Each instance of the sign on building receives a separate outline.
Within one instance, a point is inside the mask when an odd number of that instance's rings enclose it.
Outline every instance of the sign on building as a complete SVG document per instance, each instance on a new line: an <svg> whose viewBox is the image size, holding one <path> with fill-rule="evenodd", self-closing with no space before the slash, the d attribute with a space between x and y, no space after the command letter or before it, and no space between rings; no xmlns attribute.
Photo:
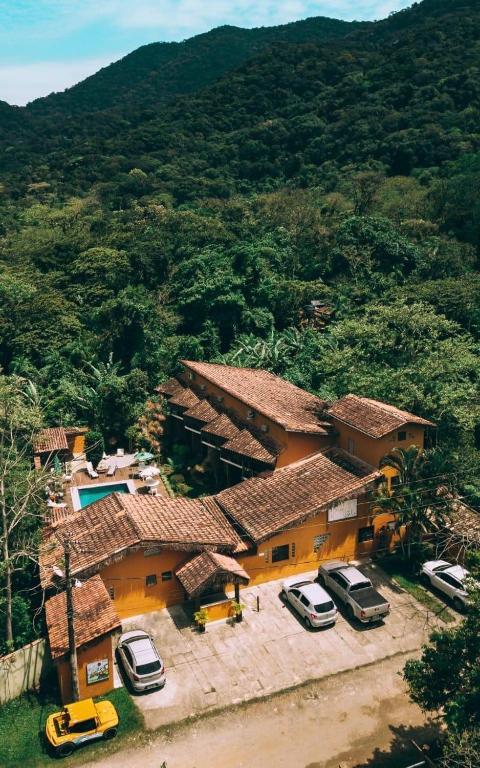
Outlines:
<svg viewBox="0 0 480 768"><path fill-rule="evenodd" d="M87 664L86 667L87 683L88 685L96 683L101 681L108 680L109 676L109 663L108 659L104 659Z"/></svg>
<svg viewBox="0 0 480 768"><path fill-rule="evenodd" d="M328 522L343 520L357 517L357 499L355 498L337 504L328 509Z"/></svg>

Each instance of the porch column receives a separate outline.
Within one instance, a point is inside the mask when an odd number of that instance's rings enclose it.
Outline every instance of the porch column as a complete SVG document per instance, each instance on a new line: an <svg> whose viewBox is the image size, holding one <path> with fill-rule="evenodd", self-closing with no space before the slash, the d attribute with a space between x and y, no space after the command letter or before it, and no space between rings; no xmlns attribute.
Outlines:
<svg viewBox="0 0 480 768"><path fill-rule="evenodd" d="M238 581L236 581L234 585L235 595L235 601L238 603L240 603L240 585Z"/></svg>

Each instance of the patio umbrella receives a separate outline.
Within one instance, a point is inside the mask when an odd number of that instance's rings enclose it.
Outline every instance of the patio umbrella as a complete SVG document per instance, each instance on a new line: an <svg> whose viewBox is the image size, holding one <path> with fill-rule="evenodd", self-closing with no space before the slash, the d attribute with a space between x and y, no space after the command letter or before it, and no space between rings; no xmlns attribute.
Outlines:
<svg viewBox="0 0 480 768"><path fill-rule="evenodd" d="M159 475L160 471L158 467L153 466L149 466L144 469L140 471L139 475L141 479L146 480L154 477Z"/></svg>
<svg viewBox="0 0 480 768"><path fill-rule="evenodd" d="M134 459L139 462L144 462L151 461L154 457L152 453L145 451L141 451L136 453L135 452Z"/></svg>

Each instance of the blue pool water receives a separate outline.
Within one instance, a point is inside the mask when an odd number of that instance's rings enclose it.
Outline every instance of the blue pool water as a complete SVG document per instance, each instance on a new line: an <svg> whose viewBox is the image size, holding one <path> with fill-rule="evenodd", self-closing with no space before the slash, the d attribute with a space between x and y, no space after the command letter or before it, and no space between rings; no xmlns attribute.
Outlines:
<svg viewBox="0 0 480 768"><path fill-rule="evenodd" d="M131 493L127 483L121 483L105 484L78 489L81 507L82 508L88 505L99 500L112 493Z"/></svg>

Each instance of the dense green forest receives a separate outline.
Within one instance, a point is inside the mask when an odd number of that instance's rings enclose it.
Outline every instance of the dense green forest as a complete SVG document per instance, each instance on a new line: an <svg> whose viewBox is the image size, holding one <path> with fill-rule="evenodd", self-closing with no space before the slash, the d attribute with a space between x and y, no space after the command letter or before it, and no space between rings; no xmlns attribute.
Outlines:
<svg viewBox="0 0 480 768"><path fill-rule="evenodd" d="M46 424L87 423L114 441L128 438L156 383L175 371L180 356L266 367L329 399L350 391L384 399L434 419L439 425L438 438L458 485L469 503L480 506L480 356L479 189L480 183L480 9L474 0L426 0L377 23L350 24L319 18L271 29L249 30L223 27L183 43L147 45L68 91L16 108L0 102L0 365L5 376L18 375L35 383ZM335 313L325 328L314 328L302 321L302 307L313 298L323 300Z"/></svg>

